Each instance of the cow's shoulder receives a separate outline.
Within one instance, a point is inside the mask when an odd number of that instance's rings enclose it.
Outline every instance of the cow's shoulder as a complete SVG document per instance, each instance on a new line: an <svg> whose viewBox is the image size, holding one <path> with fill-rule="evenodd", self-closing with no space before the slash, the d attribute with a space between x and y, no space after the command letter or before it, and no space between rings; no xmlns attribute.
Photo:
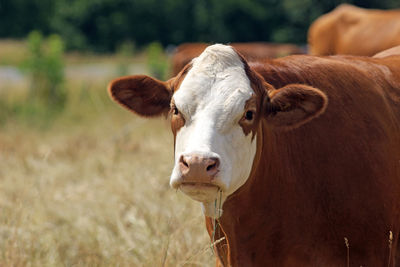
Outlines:
<svg viewBox="0 0 400 267"><path fill-rule="evenodd" d="M367 117L371 121L379 121L380 126L376 128L383 129L400 123L400 57L373 58L369 57L341 56L331 56L321 57L296 55L279 59L253 63L249 65L269 83L276 88L284 87L293 84L303 84L318 89L326 95L328 104L323 116L325 121L339 121L350 120L366 127L363 123Z"/></svg>
<svg viewBox="0 0 400 267"><path fill-rule="evenodd" d="M326 94L331 104L346 100L347 103L354 102L353 105L362 105L362 103L358 103L357 99L362 97L371 101L371 105L378 107L383 103L388 101L392 103L400 103L400 61L400 57L373 58L369 57L339 56L329 56L321 57L305 55L295 55L279 59L260 62L253 62L249 65L257 72L270 84L276 88L283 87L292 84L303 84L317 88Z"/></svg>
<svg viewBox="0 0 400 267"><path fill-rule="evenodd" d="M378 58L347 56L321 56L299 55L294 55L278 59L250 62L250 66L257 72L263 76L266 81L277 87L285 85L289 83L306 83L304 84L315 83L322 84L331 82L338 85L346 81L353 82L357 80L389 79L393 76L400 75L390 70L395 66L400 66L400 57L392 57L390 61ZM397 48L393 53L400 52Z"/></svg>

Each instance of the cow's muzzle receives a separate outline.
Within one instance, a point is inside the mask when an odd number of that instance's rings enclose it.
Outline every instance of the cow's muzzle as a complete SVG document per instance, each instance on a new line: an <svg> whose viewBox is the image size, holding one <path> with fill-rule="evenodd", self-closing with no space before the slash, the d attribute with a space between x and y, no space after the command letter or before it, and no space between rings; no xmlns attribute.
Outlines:
<svg viewBox="0 0 400 267"><path fill-rule="evenodd" d="M179 188L186 194L195 200L202 202L208 202L214 200L221 189L222 191L221 185L217 179L220 168L220 160L218 157L214 157L197 154L185 154L180 156L178 164L181 176L174 186L174 187Z"/></svg>

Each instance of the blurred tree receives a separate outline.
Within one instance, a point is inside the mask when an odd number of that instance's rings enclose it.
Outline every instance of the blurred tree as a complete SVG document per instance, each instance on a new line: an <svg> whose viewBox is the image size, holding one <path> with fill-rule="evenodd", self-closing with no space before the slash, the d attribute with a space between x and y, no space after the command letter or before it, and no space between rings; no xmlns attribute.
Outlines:
<svg viewBox="0 0 400 267"><path fill-rule="evenodd" d="M39 29L46 34L49 33L51 28L50 21L53 15L56 1L50 0L0 0L0 37L24 38L28 33L35 29Z"/></svg>
<svg viewBox="0 0 400 267"><path fill-rule="evenodd" d="M228 42L263 41L305 43L307 30L310 24L319 16L330 11L338 5L344 2L367 8L391 9L400 7L400 0L326 0L322 1L312 0L159 0L0 0L0 37L22 37L34 29L38 29L46 34L52 32L59 34L66 42L67 49L89 49L101 52L108 51L115 51L118 45L125 40L133 40L139 47L144 46L154 41L158 41L164 45L186 42Z"/></svg>

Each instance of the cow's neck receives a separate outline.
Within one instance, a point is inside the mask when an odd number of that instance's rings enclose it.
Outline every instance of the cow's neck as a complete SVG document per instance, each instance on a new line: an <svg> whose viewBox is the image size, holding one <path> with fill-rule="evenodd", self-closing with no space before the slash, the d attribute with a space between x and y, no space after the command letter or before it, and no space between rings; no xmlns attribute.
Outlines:
<svg viewBox="0 0 400 267"><path fill-rule="evenodd" d="M290 266L290 259L286 258L289 251L283 251L283 248L287 248L291 239L297 240L296 235L300 234L303 241L308 234L311 243L313 234L308 228L313 215L312 203L306 203L306 199L296 189L298 181L287 179L294 176L290 172L295 171L282 162L275 162L277 158L281 161L288 157L282 154L277 157L277 153L283 153L282 148L277 146L285 133L278 133L266 130L265 127L260 129L257 135L258 151L255 160L254 169L247 183L225 201L223 215L219 221L225 233L229 243L232 260L240 266ZM299 263L299 258L308 256L306 252L298 251L299 255L294 260ZM294 224L296 228L296 233L287 233L285 229L293 229L289 224ZM304 265L307 265L308 258L304 258ZM246 229L241 228L246 225ZM262 156L259 152L263 151Z"/></svg>
<svg viewBox="0 0 400 267"><path fill-rule="evenodd" d="M350 175L343 171L335 169L335 164L319 152L328 150L319 150L320 142L303 142L313 137L308 134L316 131L313 125L306 125L297 129L285 132L275 131L263 125L257 132L258 148L253 171L246 183L226 200L223 206L223 214L219 221L230 247L231 260L238 266L340 266L346 257L346 249L343 238L351 236L352 260L361 263L366 255L382 263L387 259L378 258L387 252L387 232L381 231L365 240L365 233L376 231L375 227L382 229L395 229L382 220L369 225L369 216L359 216L360 203L370 203L364 207L366 215L378 210L369 196L369 187L360 187L360 180L373 181L373 175L365 174L362 178L356 175L361 166L355 166L348 171L355 171ZM376 193L372 199L385 198L388 206L380 206L380 217L388 217L394 202L391 200L395 193L388 193L384 196ZM364 228L361 230L347 226L356 220ZM341 158L335 159L340 164L345 164ZM351 201L344 201L348 196L352 196ZM335 145L326 141L324 144ZM317 163L319 168L312 167ZM372 246L374 252L369 251ZM346 216L341 215L345 211Z"/></svg>

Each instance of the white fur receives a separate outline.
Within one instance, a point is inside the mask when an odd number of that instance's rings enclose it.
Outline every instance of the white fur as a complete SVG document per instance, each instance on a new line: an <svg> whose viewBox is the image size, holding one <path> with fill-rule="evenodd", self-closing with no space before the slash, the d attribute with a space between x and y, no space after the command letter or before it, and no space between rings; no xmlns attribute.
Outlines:
<svg viewBox="0 0 400 267"><path fill-rule="evenodd" d="M179 159L182 154L196 153L208 156L216 156L220 158L220 171L216 179L222 191L222 199L217 201L223 201L245 183L250 173L256 149L256 141L252 139L251 134L245 135L239 123L245 111L245 103L254 93L244 69L243 64L236 52L229 46L217 44L209 47L197 58L193 60L193 65L183 81L180 88L174 96L175 105L185 117L185 124L178 132L176 137L175 158L175 165L171 177L170 183L172 187L176 188L181 176L179 168ZM206 215L213 217L219 217L222 212L215 210L215 200L219 194L203 203L203 209Z"/></svg>

